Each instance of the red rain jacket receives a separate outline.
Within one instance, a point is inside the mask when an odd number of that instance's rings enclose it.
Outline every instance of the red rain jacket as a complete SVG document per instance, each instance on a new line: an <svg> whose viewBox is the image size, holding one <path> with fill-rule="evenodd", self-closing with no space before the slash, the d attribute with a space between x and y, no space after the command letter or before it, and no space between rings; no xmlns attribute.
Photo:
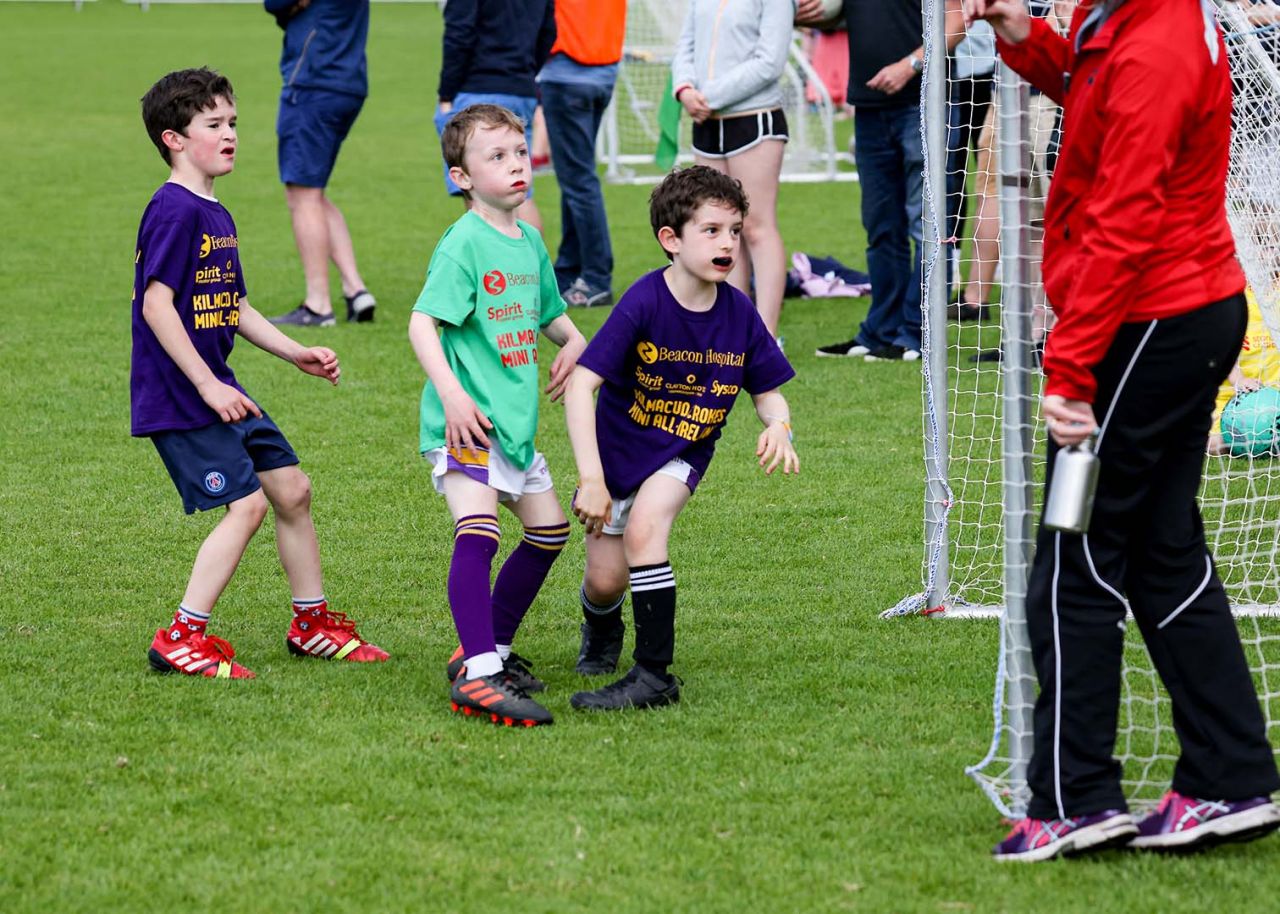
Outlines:
<svg viewBox="0 0 1280 914"><path fill-rule="evenodd" d="M1092 402L1097 388L1092 370L1108 350L1121 323L1177 316L1240 292L1245 284L1226 217L1225 190L1231 122L1232 89L1225 46L1211 14L1205 14L1199 0L1126 0L1074 51L1075 37L1093 7L1077 6L1067 40L1042 20L1033 19L1031 35L1017 46L998 41L1002 60L1063 106L1062 143L1046 206L1043 274L1046 293L1058 319L1045 351L1046 393Z"/></svg>

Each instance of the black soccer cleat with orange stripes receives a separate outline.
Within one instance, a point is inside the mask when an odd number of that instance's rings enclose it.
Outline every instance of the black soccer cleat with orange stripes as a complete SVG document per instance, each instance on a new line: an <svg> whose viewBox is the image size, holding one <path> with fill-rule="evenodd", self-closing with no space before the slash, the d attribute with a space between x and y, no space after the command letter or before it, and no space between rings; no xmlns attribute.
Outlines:
<svg viewBox="0 0 1280 914"><path fill-rule="evenodd" d="M461 674L451 687L451 709L466 716L486 717L494 724L510 727L531 727L553 723L553 718L550 711L533 699L502 670L495 674L470 680Z"/></svg>

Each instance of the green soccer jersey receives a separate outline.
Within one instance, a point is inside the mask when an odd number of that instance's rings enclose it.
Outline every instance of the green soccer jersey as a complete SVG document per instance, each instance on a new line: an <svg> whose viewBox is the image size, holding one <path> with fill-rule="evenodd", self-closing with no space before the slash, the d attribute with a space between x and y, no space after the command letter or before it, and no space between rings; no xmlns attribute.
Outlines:
<svg viewBox="0 0 1280 914"><path fill-rule="evenodd" d="M494 425L488 436L514 466L526 469L533 461L539 397L537 346L539 330L565 311L551 262L539 232L521 221L522 238L510 238L470 211L448 229L436 247L429 264L426 283L413 309L437 319L442 325L441 341L448 364L465 390ZM420 411L420 449L424 452L444 445L445 418L442 402L430 380L423 389Z"/></svg>

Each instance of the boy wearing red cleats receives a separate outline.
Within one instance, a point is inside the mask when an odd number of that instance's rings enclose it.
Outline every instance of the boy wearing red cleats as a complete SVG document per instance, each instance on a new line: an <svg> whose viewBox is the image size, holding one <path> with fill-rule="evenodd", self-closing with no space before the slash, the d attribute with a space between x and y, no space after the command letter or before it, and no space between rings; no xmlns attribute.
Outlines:
<svg viewBox="0 0 1280 914"><path fill-rule="evenodd" d="M296 655L357 662L380 662L389 659L389 654L377 646L362 640L355 628L355 622L342 613L330 611L325 600L293 602L294 618L286 639L287 650Z"/></svg>
<svg viewBox="0 0 1280 914"><path fill-rule="evenodd" d="M176 620L169 630L161 628L157 632L148 653L148 658L152 668L161 673L178 672L210 678L235 679L255 679L255 674L234 661L235 651L226 640L199 631L182 633ZM177 629L177 638L172 638Z"/></svg>
<svg viewBox="0 0 1280 914"><path fill-rule="evenodd" d="M146 131L171 169L169 180L154 194L141 219L135 259L131 385L132 435L151 438L189 513L223 506L225 514L200 548L182 601L169 628L158 631L147 656L155 670L216 678L251 678L253 674L235 662L231 645L206 633L209 615L270 507L274 511L279 555L294 595L295 617L288 645L307 655L355 660L386 660L387 654L360 639L349 619L329 611L324 601L318 546L310 512L311 486L289 442L260 406L243 391L226 361L238 335L260 348L336 385L341 374L337 358L330 348L301 346L266 321L247 301L234 220L213 195L214 179L233 170L237 145L235 100L229 80L209 69L172 72L154 85L141 100ZM311 635L297 644L292 640L305 622Z"/></svg>

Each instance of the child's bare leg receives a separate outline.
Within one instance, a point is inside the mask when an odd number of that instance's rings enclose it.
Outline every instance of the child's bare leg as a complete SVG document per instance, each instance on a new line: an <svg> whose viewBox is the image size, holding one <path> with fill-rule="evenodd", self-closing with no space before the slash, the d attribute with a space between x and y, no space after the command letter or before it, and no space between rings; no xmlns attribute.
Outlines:
<svg viewBox="0 0 1280 914"><path fill-rule="evenodd" d="M504 660L510 655L514 637L519 626L569 537L569 525L554 489L545 492L528 494L506 506L522 521L524 537L503 564L494 583L492 597L494 633L497 650Z"/></svg>
<svg viewBox="0 0 1280 914"><path fill-rule="evenodd" d="M587 599L597 606L606 606L620 601L625 594L628 584L628 571L622 536L605 534L600 536L587 536L585 540L586 562L583 581L583 592Z"/></svg>
<svg viewBox="0 0 1280 914"><path fill-rule="evenodd" d="M443 478L443 489L447 504L455 523L455 538L447 587L450 607L463 650L468 680L495 674L502 670L502 660L496 649L493 627L492 596L490 585L491 565L498 548L500 534L497 516L498 494L496 490L472 479L460 471L448 471Z"/></svg>
<svg viewBox="0 0 1280 914"><path fill-rule="evenodd" d="M223 518L205 540L198 552L182 602L183 606L207 617L233 575L248 543L261 524L267 509L267 501L261 491L256 491L227 505Z"/></svg>
<svg viewBox="0 0 1280 914"><path fill-rule="evenodd" d="M580 630L581 638L579 655L575 667L579 674L589 676L608 674L615 671L621 654L625 632L622 609L628 582L628 569L621 535L602 534L585 536L586 563L580 597L584 621Z"/></svg>
<svg viewBox="0 0 1280 914"><path fill-rule="evenodd" d="M635 629L634 668L619 680L594 691L577 693L570 698L571 707L582 710L614 710L661 707L679 700L679 684L667 671L673 659L676 596L675 579L666 555L672 525L691 494L685 483L659 472L647 479L636 494L622 539L623 558L631 591ZM602 589L614 587L621 575L615 543L596 547L597 569L588 568L588 577L597 577ZM604 537L600 540L616 540L616 537ZM589 627L584 625L584 637Z"/></svg>
<svg viewBox="0 0 1280 914"><path fill-rule="evenodd" d="M311 503L311 481L297 465L262 472L257 474L274 512L278 554L295 599L314 600L322 598L324 593L318 544L310 509Z"/></svg>
<svg viewBox="0 0 1280 914"><path fill-rule="evenodd" d="M631 591L636 643L633 655L637 665L665 679L673 658L676 599L676 583L668 558L669 535L676 518L691 496L688 486L672 477L659 473L650 477L638 491L623 538Z"/></svg>

